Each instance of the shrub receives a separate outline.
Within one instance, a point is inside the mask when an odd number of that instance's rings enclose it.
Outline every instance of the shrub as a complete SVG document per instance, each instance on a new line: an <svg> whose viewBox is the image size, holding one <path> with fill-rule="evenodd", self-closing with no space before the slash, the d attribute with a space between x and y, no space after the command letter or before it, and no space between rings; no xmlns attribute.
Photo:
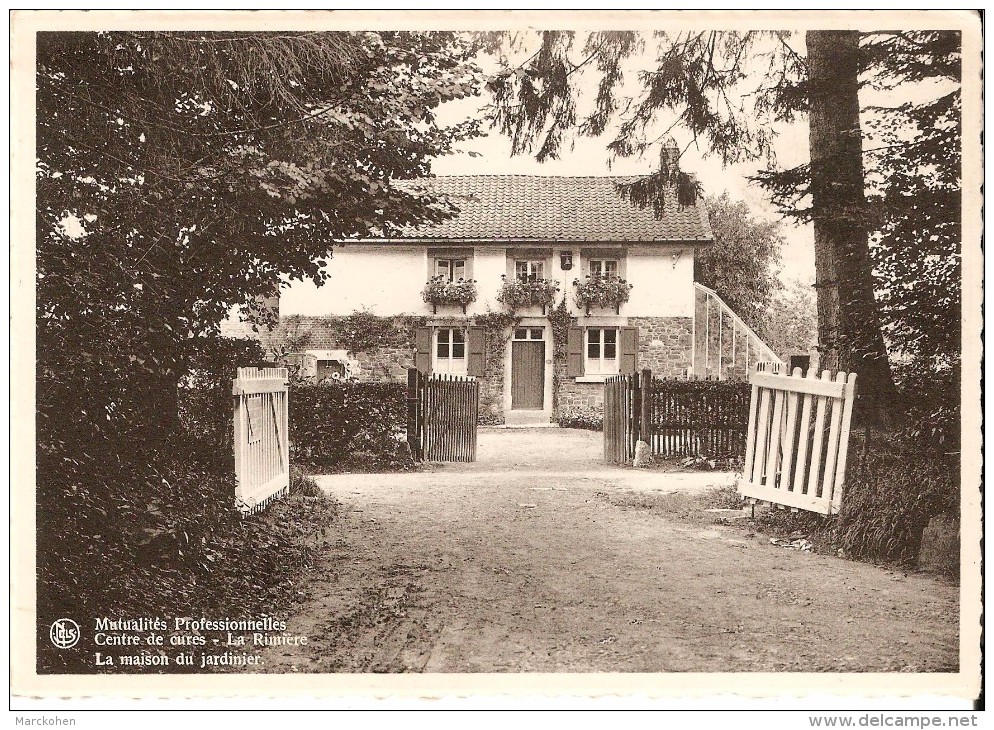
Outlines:
<svg viewBox="0 0 994 730"><path fill-rule="evenodd" d="M854 441L850 448L850 463L841 510L830 526L830 535L833 545L843 550L846 555L856 559L913 566L918 564L924 530L934 516L955 511L959 502L959 465L957 460L936 452L922 449L914 442L890 440L879 437L867 448L859 449Z"/></svg>
<svg viewBox="0 0 994 730"><path fill-rule="evenodd" d="M178 438L156 451L128 450L111 443L96 444L82 457L70 461L42 455L38 464L38 554L37 667L40 673L84 673L120 671L120 667L94 667L94 623L96 618L205 616L237 619L281 614L298 598L294 587L321 550L317 539L335 515L335 503L319 493L305 499L299 480L297 493L274 503L264 512L244 518L234 510L234 484L230 457L193 440ZM55 650L48 639L48 625L62 616L74 619L84 630L80 642L70 650ZM171 664L141 670L149 672L200 671ZM189 647L171 647L168 643L155 652L173 656Z"/></svg>
<svg viewBox="0 0 994 730"><path fill-rule="evenodd" d="M406 385L399 383L340 381L325 381L317 384L305 383L293 384L290 391L290 429L291 461L313 470L400 470L414 467L406 448Z"/></svg>
<svg viewBox="0 0 994 730"><path fill-rule="evenodd" d="M579 409L564 409L560 411L558 420L560 427L582 429L594 431L603 431L603 415L600 411Z"/></svg>
<svg viewBox="0 0 994 730"><path fill-rule="evenodd" d="M261 365L265 359L263 350L258 341L232 338L204 339L200 345L194 348L188 362L189 371L186 377L180 382L178 404L180 422L185 431L198 440L206 442L219 449L231 450L233 414L232 383L238 367L248 367Z"/></svg>

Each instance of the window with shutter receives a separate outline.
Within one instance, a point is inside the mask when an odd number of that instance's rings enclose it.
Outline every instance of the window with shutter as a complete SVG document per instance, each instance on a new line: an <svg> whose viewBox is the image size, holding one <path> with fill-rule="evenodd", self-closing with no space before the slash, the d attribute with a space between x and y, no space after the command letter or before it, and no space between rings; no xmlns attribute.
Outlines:
<svg viewBox="0 0 994 730"><path fill-rule="evenodd" d="M432 366L434 372L462 375L467 374L466 340L466 330L462 328L440 327L435 329L435 339L434 356Z"/></svg>
<svg viewBox="0 0 994 730"><path fill-rule="evenodd" d="M618 328L587 328L586 332L585 365L585 374L593 374L612 375L619 373L618 340Z"/></svg>

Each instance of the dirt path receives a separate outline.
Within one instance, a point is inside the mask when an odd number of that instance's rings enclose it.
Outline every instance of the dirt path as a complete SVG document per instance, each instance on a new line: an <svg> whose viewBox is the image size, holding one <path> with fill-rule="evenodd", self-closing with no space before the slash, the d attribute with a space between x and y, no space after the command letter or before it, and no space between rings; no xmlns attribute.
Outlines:
<svg viewBox="0 0 994 730"><path fill-rule="evenodd" d="M680 475L637 473L604 467L598 460L599 434L561 430L481 432L480 462L473 466L448 465L426 474L322 477L319 482L343 505L342 518L329 528L331 547L306 589L310 596L290 620L289 631L309 636L309 646L266 650L264 672L469 672L954 671L958 661L958 588L923 575L904 575L872 566L771 546L767 538L730 527L702 524L624 506L626 494L676 488ZM681 489L702 489L706 482L683 480Z"/></svg>

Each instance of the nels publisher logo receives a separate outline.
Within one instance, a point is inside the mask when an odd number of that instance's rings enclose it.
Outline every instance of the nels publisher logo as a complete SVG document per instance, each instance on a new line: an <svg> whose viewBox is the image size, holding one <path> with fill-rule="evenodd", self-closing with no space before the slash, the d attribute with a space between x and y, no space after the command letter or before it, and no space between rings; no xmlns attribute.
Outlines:
<svg viewBox="0 0 994 730"><path fill-rule="evenodd" d="M79 625L73 620L66 618L62 618L53 622L50 628L50 639L53 645L60 649L68 649L75 645L79 640L81 633Z"/></svg>

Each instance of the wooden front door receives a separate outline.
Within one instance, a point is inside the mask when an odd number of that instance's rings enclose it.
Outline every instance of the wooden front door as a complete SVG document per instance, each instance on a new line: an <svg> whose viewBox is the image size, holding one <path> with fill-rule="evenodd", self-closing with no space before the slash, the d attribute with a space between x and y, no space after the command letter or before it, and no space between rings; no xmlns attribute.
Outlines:
<svg viewBox="0 0 994 730"><path fill-rule="evenodd" d="M512 345L511 382L511 406L513 410L542 410L544 405L545 359L545 343L542 328L516 328Z"/></svg>

